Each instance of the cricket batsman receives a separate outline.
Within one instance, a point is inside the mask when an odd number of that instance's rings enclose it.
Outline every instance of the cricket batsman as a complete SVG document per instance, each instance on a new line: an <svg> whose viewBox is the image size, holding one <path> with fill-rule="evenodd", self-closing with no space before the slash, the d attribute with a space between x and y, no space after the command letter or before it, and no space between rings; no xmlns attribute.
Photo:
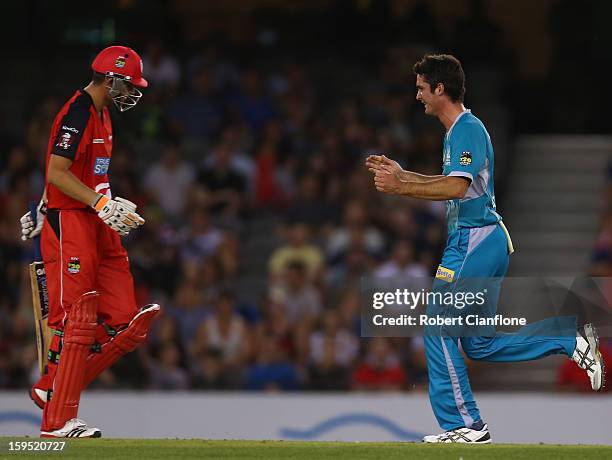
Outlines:
<svg viewBox="0 0 612 460"><path fill-rule="evenodd" d="M61 109L54 120L46 154L46 182L42 200L37 209L36 226L32 215L28 213L21 218L23 240L40 234L42 257L46 273L49 298L48 326L53 330L53 338L50 344L46 372L30 391L31 398L43 411L41 437L57 438L70 437L101 437L101 430L89 426L77 417L81 392L102 372L145 340L152 320L160 310L160 305L151 304L138 309L135 303L134 288L127 255L120 238L145 223L136 211L136 204L122 198L112 197L108 175L112 152L113 136L108 107L113 104L122 112L134 107L142 95L139 89L148 86L142 75L142 60L134 50L123 46L111 46L101 51L92 62L93 79L85 88L77 90Z"/></svg>
<svg viewBox="0 0 612 460"><path fill-rule="evenodd" d="M365 164L373 174L376 188L380 192L431 200L446 200L448 227L447 243L434 282L452 284L467 278L501 278L506 274L513 247L507 230L496 210L493 177L494 153L490 137L482 122L464 107L465 79L461 64L454 56L442 55L425 55L413 68L416 78L416 99L423 104L426 114L437 117L446 129L442 154L443 174L434 176L423 175L402 169L399 164L383 155L370 155ZM439 327L437 333L426 333L424 339L428 366L430 403L439 424L444 430L442 434L426 436L422 441L430 443L491 443L487 424L483 421L471 390L465 363L459 348L459 339L466 356L475 360L502 362L535 360L551 354L565 354L576 362L589 376L593 390L599 391L604 385L605 370L594 325L587 324L576 332L576 318L568 316L548 319L529 324L517 333L480 337L449 337ZM547 331L560 329L571 333L561 337L547 336Z"/></svg>

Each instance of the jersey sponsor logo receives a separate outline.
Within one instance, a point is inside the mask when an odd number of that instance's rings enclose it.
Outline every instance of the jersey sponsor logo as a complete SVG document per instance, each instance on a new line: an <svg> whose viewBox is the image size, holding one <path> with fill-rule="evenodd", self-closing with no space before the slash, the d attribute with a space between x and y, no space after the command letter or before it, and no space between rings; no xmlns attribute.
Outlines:
<svg viewBox="0 0 612 460"><path fill-rule="evenodd" d="M115 61L115 67L119 68L123 68L125 65L125 57L123 56L118 56Z"/></svg>
<svg viewBox="0 0 612 460"><path fill-rule="evenodd" d="M103 175L107 174L109 167L111 158L109 157L97 157L95 161L94 168L93 173L94 171L94 175Z"/></svg>
<svg viewBox="0 0 612 460"><path fill-rule="evenodd" d="M65 131L69 131L74 133L77 134L79 133L79 130L75 128L66 126L67 125L62 125L61 129Z"/></svg>
<svg viewBox="0 0 612 460"><path fill-rule="evenodd" d="M104 143L104 139L102 138L94 138L93 140L93 144L102 144Z"/></svg>
<svg viewBox="0 0 612 460"><path fill-rule="evenodd" d="M469 166L472 162L472 156L470 152L468 151L463 151L461 155L459 161L460 165L465 166Z"/></svg>
<svg viewBox="0 0 612 460"><path fill-rule="evenodd" d="M62 133L56 146L61 149L68 150L71 146L74 140L72 136L69 132L65 132L63 133Z"/></svg>
<svg viewBox="0 0 612 460"><path fill-rule="evenodd" d="M80 264L80 259L77 257L72 256L74 257L70 257L70 258L67 265L68 272L72 274L76 274L80 272L81 265Z"/></svg>
<svg viewBox="0 0 612 460"><path fill-rule="evenodd" d="M437 279L441 279L442 280L451 283L454 279L455 271L444 267L440 265L439 265L437 269L435 278Z"/></svg>

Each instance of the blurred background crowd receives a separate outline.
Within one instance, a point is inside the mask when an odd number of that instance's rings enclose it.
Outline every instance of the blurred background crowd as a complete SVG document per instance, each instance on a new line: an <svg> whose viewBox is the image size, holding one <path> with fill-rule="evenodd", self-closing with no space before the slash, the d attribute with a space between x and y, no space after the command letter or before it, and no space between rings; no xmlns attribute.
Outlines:
<svg viewBox="0 0 612 460"><path fill-rule="evenodd" d="M110 173L113 194L136 201L148 223L123 241L130 255L139 305L155 301L165 308L145 346L122 360L93 385L106 388L293 390L412 390L427 386L421 339L360 339L360 281L364 276L397 277L432 276L445 242L444 203L384 197L376 192L362 163L368 154L382 151L408 168L427 174L439 174L443 131L437 120L426 118L415 98L412 64L426 52L449 51L461 58L467 74L467 106L489 126L498 158L496 185L501 214L506 193L505 168L512 163L512 140L518 133L601 132L607 129L602 105L586 106L597 75L591 71L611 60L609 32L596 40L576 29L576 14L595 25L604 16L576 2L398 1L383 0L196 2L198 1L99 1L86 16L77 2L65 2L64 9L37 0L15 5L18 20L4 31L23 46L28 56L16 54L3 78L7 95L0 116L0 388L25 388L37 377L27 265L32 259L32 244L19 241L19 220L31 200L39 200L44 182L44 155L53 118L74 90L90 81L89 63L97 51L111 42L130 45L142 54L149 87L137 107L126 114L114 113L114 150ZM612 263L612 217L607 209L594 255L593 274L610 275Z"/></svg>

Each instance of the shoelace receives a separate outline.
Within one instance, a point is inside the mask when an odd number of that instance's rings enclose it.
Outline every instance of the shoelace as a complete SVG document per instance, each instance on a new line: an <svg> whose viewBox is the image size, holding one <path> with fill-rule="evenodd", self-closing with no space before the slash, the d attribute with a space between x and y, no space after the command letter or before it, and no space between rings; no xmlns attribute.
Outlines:
<svg viewBox="0 0 612 460"><path fill-rule="evenodd" d="M579 367L586 370L586 371L591 373L595 372L594 366L597 364L594 358L589 357L590 349L590 345L587 345L585 352L579 350L575 350L580 359L578 363Z"/></svg>
<svg viewBox="0 0 612 460"><path fill-rule="evenodd" d="M444 441L448 440L453 443L458 441L458 440L462 439L466 441L470 441L469 437L464 436L462 432L460 430L462 429L458 429L456 430L448 431L439 435L438 436L440 441Z"/></svg>

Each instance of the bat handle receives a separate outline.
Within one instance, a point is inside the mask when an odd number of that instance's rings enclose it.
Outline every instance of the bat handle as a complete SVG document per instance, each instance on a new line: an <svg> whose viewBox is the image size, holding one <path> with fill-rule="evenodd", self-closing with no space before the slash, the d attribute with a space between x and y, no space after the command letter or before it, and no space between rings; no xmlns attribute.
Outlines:
<svg viewBox="0 0 612 460"><path fill-rule="evenodd" d="M40 245L40 238L41 237L37 236L32 239L33 240L34 254L34 261L38 261L42 260ZM31 216L35 227L37 224L37 208L38 204L32 200L29 205Z"/></svg>

